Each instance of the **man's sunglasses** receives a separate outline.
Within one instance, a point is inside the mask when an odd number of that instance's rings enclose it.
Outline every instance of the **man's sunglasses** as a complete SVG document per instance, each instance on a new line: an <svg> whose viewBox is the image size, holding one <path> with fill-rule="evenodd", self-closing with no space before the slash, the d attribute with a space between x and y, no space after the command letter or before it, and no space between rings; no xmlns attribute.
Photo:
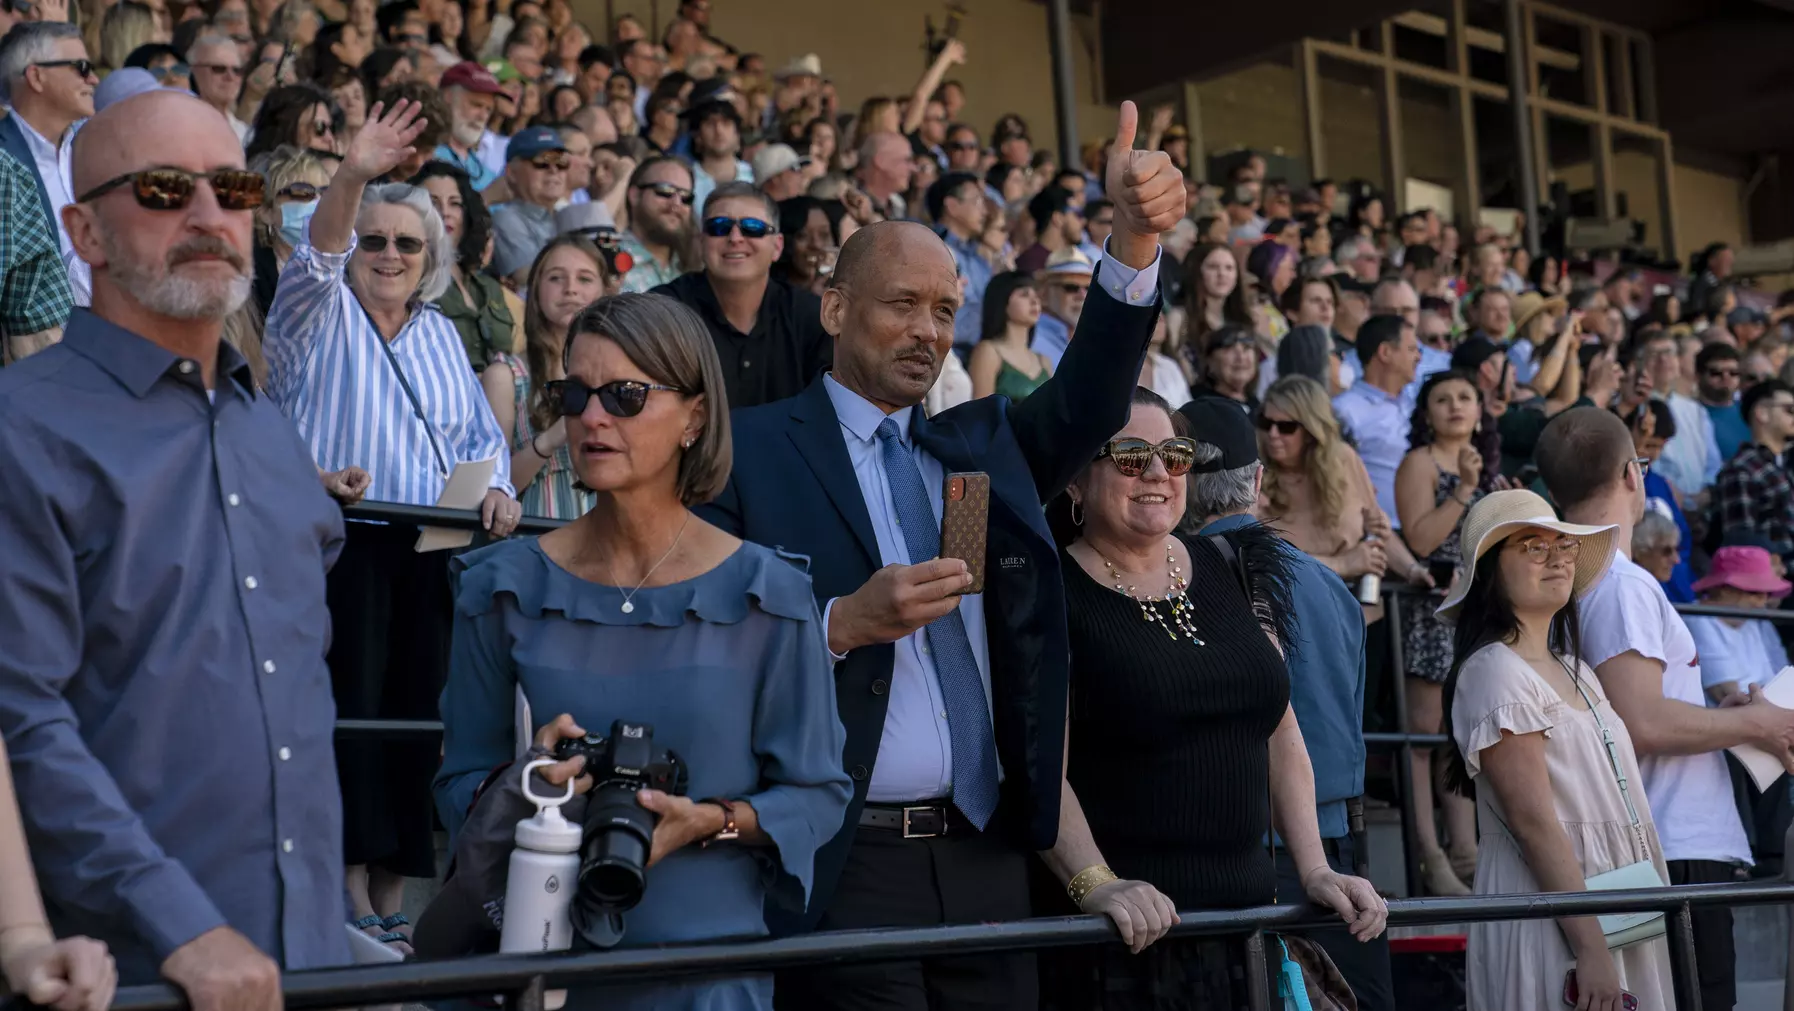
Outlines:
<svg viewBox="0 0 1794 1011"><path fill-rule="evenodd" d="M945 145L948 150L959 151L975 151L979 149L979 143L971 141L963 141L961 142L956 142Z"/></svg>
<svg viewBox="0 0 1794 1011"><path fill-rule="evenodd" d="M761 239L775 231L771 224L761 219L751 217L738 219L722 216L704 219L702 226L703 234L715 238L728 238L738 225L743 237L747 239Z"/></svg>
<svg viewBox="0 0 1794 1011"><path fill-rule="evenodd" d="M1261 431L1269 433L1274 430L1279 434L1285 437L1292 437L1305 430L1300 422L1292 420L1275 420L1261 415L1255 419L1255 426Z"/></svg>
<svg viewBox="0 0 1794 1011"><path fill-rule="evenodd" d="M198 69L203 69L217 75L238 77L244 72L241 66L215 63L200 63L192 65Z"/></svg>
<svg viewBox="0 0 1794 1011"><path fill-rule="evenodd" d="M30 65L44 68L69 67L75 70L79 76L84 78L96 75L96 65L86 58L42 61Z"/></svg>
<svg viewBox="0 0 1794 1011"><path fill-rule="evenodd" d="M77 204L90 202L116 189L129 185L138 204L148 210L181 210L191 202L199 179L207 179L221 208L232 211L253 210L262 206L265 197L264 178L258 173L242 169L223 168L203 174L172 167L162 167L125 174L103 183L77 198Z"/></svg>
<svg viewBox="0 0 1794 1011"><path fill-rule="evenodd" d="M682 394L687 392L673 386L629 380L616 380L597 387L589 387L577 380L555 380L545 384L547 402L554 414L565 417L579 416L584 412L591 398L595 395L605 411L614 417L624 418L638 416L645 407L650 392L657 390Z"/></svg>
<svg viewBox="0 0 1794 1011"><path fill-rule="evenodd" d="M687 206L692 206L694 199L693 191L666 183L653 183L639 187L647 190L661 199L676 199L681 203Z"/></svg>
<svg viewBox="0 0 1794 1011"><path fill-rule="evenodd" d="M1732 369L1707 369L1704 374L1710 379L1718 380L1729 379L1737 379L1740 375L1739 371Z"/></svg>
<svg viewBox="0 0 1794 1011"><path fill-rule="evenodd" d="M1099 458L1108 457L1121 474L1130 477L1139 477L1145 473L1155 455L1163 461L1168 475L1172 477L1181 477L1189 472L1194 462L1195 440L1185 437L1174 437L1155 444L1143 439L1129 437L1111 440L1099 453Z"/></svg>
<svg viewBox="0 0 1794 1011"><path fill-rule="evenodd" d="M1052 286L1067 294L1087 294L1090 285L1073 282L1054 282Z"/></svg>
<svg viewBox="0 0 1794 1011"><path fill-rule="evenodd" d="M391 243L401 255L416 255L424 250L424 240L415 236L401 235L389 240L387 236L376 234L359 235L357 245L359 250L372 254L383 253Z"/></svg>
<svg viewBox="0 0 1794 1011"><path fill-rule="evenodd" d="M558 157L550 156L539 157L531 160L532 166L541 171L565 171L571 166L571 158L564 154Z"/></svg>

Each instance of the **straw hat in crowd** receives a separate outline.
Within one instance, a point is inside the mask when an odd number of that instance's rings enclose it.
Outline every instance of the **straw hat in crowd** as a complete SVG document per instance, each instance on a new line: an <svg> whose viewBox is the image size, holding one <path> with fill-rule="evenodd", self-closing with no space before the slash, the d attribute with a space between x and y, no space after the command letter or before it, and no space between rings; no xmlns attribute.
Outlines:
<svg viewBox="0 0 1794 1011"><path fill-rule="evenodd" d="M1490 493L1472 507L1462 521L1461 534L1464 560L1455 575L1445 601L1435 612L1442 621L1453 622L1468 592L1477 564L1484 554L1499 547L1506 538L1525 528L1537 527L1580 539L1581 545L1573 579L1573 596L1580 599L1605 574L1617 550L1614 526L1585 526L1561 521L1549 503L1536 493L1525 490L1507 490Z"/></svg>

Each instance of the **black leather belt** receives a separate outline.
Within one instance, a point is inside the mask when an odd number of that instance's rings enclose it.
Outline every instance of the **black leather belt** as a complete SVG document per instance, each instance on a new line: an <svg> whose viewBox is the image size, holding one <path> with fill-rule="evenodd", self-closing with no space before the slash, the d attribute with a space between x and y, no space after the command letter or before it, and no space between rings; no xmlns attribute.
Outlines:
<svg viewBox="0 0 1794 1011"><path fill-rule="evenodd" d="M858 824L862 827L900 832L904 839L941 837L948 834L950 827L958 826L970 830L970 826L949 802L930 802L910 805L867 804L863 807Z"/></svg>

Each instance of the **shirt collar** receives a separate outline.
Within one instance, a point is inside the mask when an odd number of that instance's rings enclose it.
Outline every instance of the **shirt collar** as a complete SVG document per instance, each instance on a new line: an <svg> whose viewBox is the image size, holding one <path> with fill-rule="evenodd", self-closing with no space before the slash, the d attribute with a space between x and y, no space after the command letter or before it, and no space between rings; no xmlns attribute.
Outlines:
<svg viewBox="0 0 1794 1011"><path fill-rule="evenodd" d="M901 441L908 447L910 439L910 420L914 407L905 407L889 416L880 408L836 381L831 372L824 375L824 385L840 424L861 441L869 443L875 440L877 430L887 417L896 423Z"/></svg>
<svg viewBox="0 0 1794 1011"><path fill-rule="evenodd" d="M1359 396L1369 398L1377 402L1399 405L1401 399L1399 395L1393 395L1371 383L1367 379L1360 378L1349 391Z"/></svg>
<svg viewBox="0 0 1794 1011"><path fill-rule="evenodd" d="M66 130L59 142L53 142L39 132L22 116L15 111L11 114L30 145L60 154L63 147L72 140L75 134L85 122L85 119L77 120Z"/></svg>
<svg viewBox="0 0 1794 1011"><path fill-rule="evenodd" d="M77 307L71 313L62 342L110 374L135 396L142 399L163 376L177 367L181 359L170 351L83 308ZM232 345L220 340L216 374L230 377L245 397L254 397L254 384L248 363ZM191 379L196 386L200 380L195 374Z"/></svg>

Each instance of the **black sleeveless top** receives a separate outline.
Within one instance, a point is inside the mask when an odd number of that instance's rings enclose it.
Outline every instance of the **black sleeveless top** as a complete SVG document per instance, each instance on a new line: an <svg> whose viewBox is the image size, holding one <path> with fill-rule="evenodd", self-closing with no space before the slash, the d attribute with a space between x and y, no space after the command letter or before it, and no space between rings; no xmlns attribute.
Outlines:
<svg viewBox="0 0 1794 1011"><path fill-rule="evenodd" d="M1063 559L1071 649L1069 778L1107 863L1122 877L1147 881L1168 895L1179 908L1238 908L1272 902L1276 872L1263 840L1269 827L1268 742L1290 702L1287 668L1248 603L1236 571L1206 538L1181 536L1191 555L1188 594L1201 647L1143 619L1139 602L1093 580L1068 553ZM1275 605L1287 601L1288 572L1277 545L1262 546L1269 533L1256 525L1226 535L1250 561L1255 598L1276 618Z"/></svg>

